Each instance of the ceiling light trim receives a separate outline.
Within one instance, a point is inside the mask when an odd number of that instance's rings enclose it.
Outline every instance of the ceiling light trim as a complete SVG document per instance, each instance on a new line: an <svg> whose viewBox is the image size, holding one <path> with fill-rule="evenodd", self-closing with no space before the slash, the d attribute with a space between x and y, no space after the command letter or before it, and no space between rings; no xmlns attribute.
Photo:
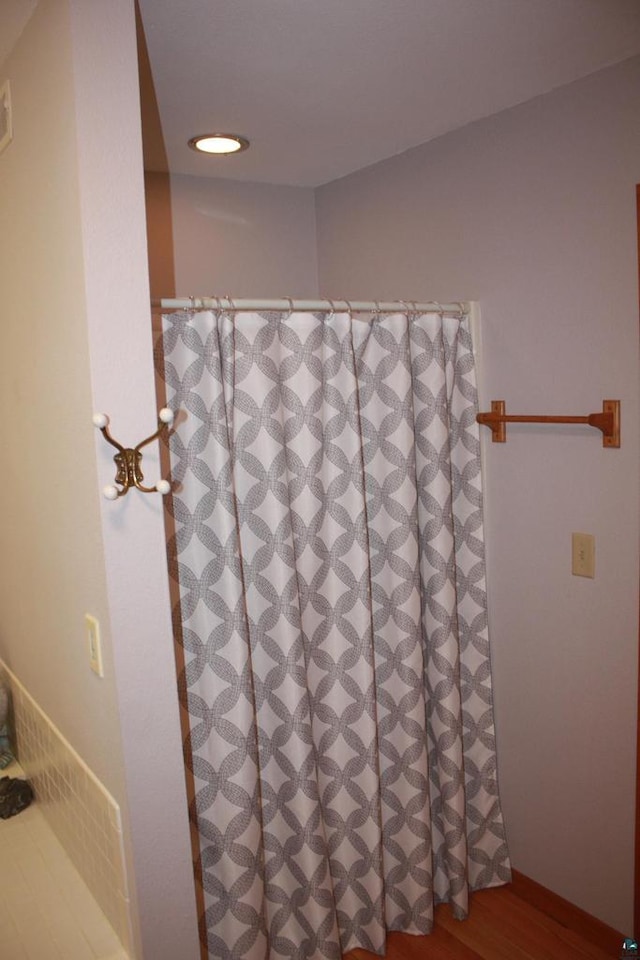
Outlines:
<svg viewBox="0 0 640 960"><path fill-rule="evenodd" d="M196 152L210 156L232 156L242 152L249 148L250 143L248 139L240 135L224 132L213 132L195 136L188 141L188 146ZM238 145L229 149L207 149L201 145L207 141L211 142L215 141L232 143Z"/></svg>

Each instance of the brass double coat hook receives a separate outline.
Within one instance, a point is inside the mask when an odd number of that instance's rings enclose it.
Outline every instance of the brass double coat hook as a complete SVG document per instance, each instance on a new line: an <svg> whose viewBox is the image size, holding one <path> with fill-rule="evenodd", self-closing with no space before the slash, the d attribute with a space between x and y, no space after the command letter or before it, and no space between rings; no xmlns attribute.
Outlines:
<svg viewBox="0 0 640 960"><path fill-rule="evenodd" d="M93 416L93 423L101 432L107 442L117 449L114 459L117 468L115 480L115 484L109 484L103 488L103 494L107 500L115 500L125 495L132 486L144 493L152 493L157 492L164 495L170 492L171 487L168 481L161 479L152 487L143 485L144 476L141 468L142 456L141 449L158 438L163 430L168 430L174 419L174 414L172 410L166 407L161 409L158 415L158 426L155 432L132 448L126 448L113 438L109 431L109 419L105 414L97 413Z"/></svg>

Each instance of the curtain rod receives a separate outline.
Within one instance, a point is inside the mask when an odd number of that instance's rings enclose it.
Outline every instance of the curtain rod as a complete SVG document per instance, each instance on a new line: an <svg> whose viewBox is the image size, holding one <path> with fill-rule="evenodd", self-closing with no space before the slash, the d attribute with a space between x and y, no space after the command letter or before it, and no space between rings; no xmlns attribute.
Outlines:
<svg viewBox="0 0 640 960"><path fill-rule="evenodd" d="M286 298L269 300L247 299L232 299L226 296L198 298L194 297L171 299L166 298L151 300L152 307L169 310L187 309L281 311L316 312L327 311L379 313L436 312L447 315L464 316L470 314L470 304L464 301L453 303L402 301L351 301L340 299L299 300Z"/></svg>

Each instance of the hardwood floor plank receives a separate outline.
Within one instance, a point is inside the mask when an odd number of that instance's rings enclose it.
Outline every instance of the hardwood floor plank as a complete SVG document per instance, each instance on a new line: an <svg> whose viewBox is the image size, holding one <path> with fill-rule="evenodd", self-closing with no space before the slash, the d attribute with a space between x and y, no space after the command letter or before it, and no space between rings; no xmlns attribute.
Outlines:
<svg viewBox="0 0 640 960"><path fill-rule="evenodd" d="M447 931L437 926L429 936L417 936L394 932L388 934L386 960L482 960L481 955L461 942ZM345 955L343 960L379 960L376 955L370 952L358 949Z"/></svg>
<svg viewBox="0 0 640 960"><path fill-rule="evenodd" d="M513 890L509 884L497 891L489 906L492 911L503 911L523 924L534 923L552 932L563 942L575 949L580 948L585 956L598 960L616 958L620 950L622 939L618 940L614 949L603 950L601 946L547 913L539 910L523 900Z"/></svg>
<svg viewBox="0 0 640 960"><path fill-rule="evenodd" d="M469 917L464 921L459 921L453 918L448 908L437 908L437 922L468 946L477 951L484 960L541 960L524 949L521 944L511 942L505 930L504 924L495 922L493 918L489 920L486 915L474 908L474 898L472 895Z"/></svg>
<svg viewBox="0 0 640 960"><path fill-rule="evenodd" d="M436 908L434 930L426 937L394 932L388 934L386 960L616 960L622 943L616 933L593 918L552 894L550 900L534 887L535 905L520 896L527 884L510 884L478 892L471 896L469 918L463 922L454 919L449 905L441 905ZM376 954L357 948L345 955L343 960L376 960Z"/></svg>
<svg viewBox="0 0 640 960"><path fill-rule="evenodd" d="M559 923L579 933L587 940L597 945L611 957L619 956L624 934L607 925L516 870L512 870L513 878L509 888L525 902L533 906L541 912L547 914Z"/></svg>
<svg viewBox="0 0 640 960"><path fill-rule="evenodd" d="M518 944L533 957L543 957L549 960L563 960L574 957L578 960L611 960L612 955L585 940L577 933L559 924L547 915L533 909L516 896L507 887L475 894L472 903L472 912L478 917L482 916L487 926L497 925L512 943Z"/></svg>

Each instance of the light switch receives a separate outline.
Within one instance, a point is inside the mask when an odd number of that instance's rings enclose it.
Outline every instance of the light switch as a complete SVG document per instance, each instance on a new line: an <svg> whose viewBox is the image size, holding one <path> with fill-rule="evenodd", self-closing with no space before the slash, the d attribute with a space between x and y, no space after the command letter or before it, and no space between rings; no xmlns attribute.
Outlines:
<svg viewBox="0 0 640 960"><path fill-rule="evenodd" d="M593 535L574 532L572 535L572 575L590 578L595 578L595 539Z"/></svg>
<svg viewBox="0 0 640 960"><path fill-rule="evenodd" d="M13 138L12 122L11 94L9 81L7 79L0 87L0 154L6 148Z"/></svg>
<svg viewBox="0 0 640 960"><path fill-rule="evenodd" d="M97 619L87 613L85 620L89 658L89 664L92 670L100 677L104 676L102 660L99 623Z"/></svg>

